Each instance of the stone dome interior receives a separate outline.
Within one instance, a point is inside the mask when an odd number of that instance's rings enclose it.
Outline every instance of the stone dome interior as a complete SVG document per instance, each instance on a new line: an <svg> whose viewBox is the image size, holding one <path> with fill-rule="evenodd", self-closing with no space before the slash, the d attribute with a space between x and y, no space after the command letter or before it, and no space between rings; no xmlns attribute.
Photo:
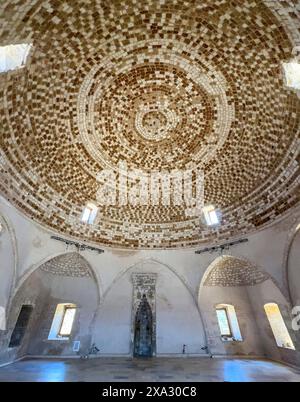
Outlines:
<svg viewBox="0 0 300 402"><path fill-rule="evenodd" d="M281 16L279 2L255 0L157 1L116 0L112 1L86 0L84 9L79 0L14 2L3 0L0 6L0 44L33 43L26 67L0 75L0 144L1 194L27 216L44 226L65 235L103 245L124 248L166 248L189 247L243 235L271 224L299 203L299 149L300 103L297 93L284 85L282 63L291 59L300 27L300 15ZM86 202L96 199L99 172L108 169L119 177L119 163L125 164L130 171L159 172L201 170L204 175L204 201L222 210L222 224L214 229L202 224L199 216L187 216L186 205L178 205L171 200L170 205L105 205L100 207L96 223L84 226L79 220ZM135 177L128 178L129 187L135 186Z"/></svg>

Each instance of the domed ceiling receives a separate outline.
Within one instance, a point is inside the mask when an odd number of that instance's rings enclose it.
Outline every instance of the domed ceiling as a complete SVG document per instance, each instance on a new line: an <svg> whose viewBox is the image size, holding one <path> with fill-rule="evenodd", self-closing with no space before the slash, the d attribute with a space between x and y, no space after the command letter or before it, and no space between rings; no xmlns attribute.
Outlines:
<svg viewBox="0 0 300 402"><path fill-rule="evenodd" d="M144 0L26 1L1 1L0 44L34 43L26 68L0 75L1 193L20 210L35 221L62 234L108 246L142 248L170 248L194 246L248 233L271 223L299 202L299 141L300 101L296 94L284 86L282 62L291 60L295 38L300 35L299 10L281 9L282 2L253 0L187 0ZM98 174L106 168L117 173L120 162L125 163L129 170L138 169L144 172L199 169L204 172L205 188L205 202L217 206L223 213L222 225L216 229L203 226L198 216L188 216L183 205L109 205L100 207L96 224L88 226L79 221L86 202L95 200L99 186Z"/></svg>

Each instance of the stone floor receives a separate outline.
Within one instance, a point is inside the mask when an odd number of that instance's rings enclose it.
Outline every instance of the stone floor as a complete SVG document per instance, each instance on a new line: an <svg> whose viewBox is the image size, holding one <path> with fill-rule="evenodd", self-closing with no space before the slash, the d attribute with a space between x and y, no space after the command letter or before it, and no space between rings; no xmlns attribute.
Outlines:
<svg viewBox="0 0 300 402"><path fill-rule="evenodd" d="M134 360L126 358L102 358L87 360L38 360L28 359L0 368L0 381L37 382L89 382L101 382L105 381L122 382L136 381L141 382L201 382L205 381L214 382L252 382L256 381L271 382L300 382L300 372L283 365L263 360L253 360L196 358L182 359L159 358L151 360Z"/></svg>

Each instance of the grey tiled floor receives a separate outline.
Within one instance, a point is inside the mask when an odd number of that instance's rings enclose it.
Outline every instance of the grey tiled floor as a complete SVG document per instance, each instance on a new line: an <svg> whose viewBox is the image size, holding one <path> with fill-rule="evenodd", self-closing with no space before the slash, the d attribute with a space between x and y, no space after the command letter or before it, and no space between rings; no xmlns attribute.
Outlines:
<svg viewBox="0 0 300 402"><path fill-rule="evenodd" d="M194 358L182 359L159 358L148 360L136 360L125 358L101 358L84 361L80 360L41 360L27 359L2 368L0 368L0 381L16 381L25 382L29 381L40 382L60 382L65 381L70 382L77 381L84 382L88 381L95 382L107 381L120 382L140 381L151 382L201 382L205 381L216 382L251 382L255 381L274 382L280 381L289 382L300 382L300 370L299 372L283 365L264 360L224 359Z"/></svg>

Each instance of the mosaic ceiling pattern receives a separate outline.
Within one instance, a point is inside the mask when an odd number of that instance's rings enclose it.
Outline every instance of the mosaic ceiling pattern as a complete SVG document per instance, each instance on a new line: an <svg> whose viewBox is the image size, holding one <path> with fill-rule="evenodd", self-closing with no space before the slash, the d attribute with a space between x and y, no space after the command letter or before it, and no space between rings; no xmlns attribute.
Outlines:
<svg viewBox="0 0 300 402"><path fill-rule="evenodd" d="M248 233L271 223L299 202L299 144L300 102L295 92L284 87L281 62L289 61L300 34L300 10L298 1L292 8L286 2L251 0L191 0L187 1L165 0L114 0L110 2L98 0L73 1L1 1L0 10L0 44L33 42L33 49L25 69L0 75L0 143L1 193L30 218L49 228L66 235L110 246L140 248L169 248L193 246ZM188 217L182 206L101 206L96 224L89 226L79 223L83 206L96 197L98 183L96 179L99 171L109 168L116 172L119 161L126 162L129 169L170 171L176 169L187 170L194 166L205 171L205 202L214 204L224 212L220 228L206 228L197 217Z"/></svg>

